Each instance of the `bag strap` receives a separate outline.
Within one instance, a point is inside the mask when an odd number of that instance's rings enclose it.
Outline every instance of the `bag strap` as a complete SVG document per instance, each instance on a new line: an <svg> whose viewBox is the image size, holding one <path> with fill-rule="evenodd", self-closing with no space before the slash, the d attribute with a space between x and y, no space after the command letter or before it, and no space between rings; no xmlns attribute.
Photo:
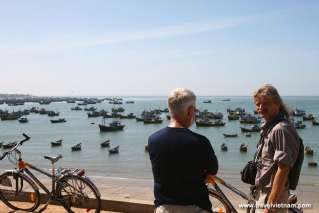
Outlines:
<svg viewBox="0 0 319 213"><path fill-rule="evenodd" d="M265 132L261 133L257 148L257 150L254 156L254 162L257 162L259 159L261 155L262 150L265 142L264 141L265 136L269 134L274 127L279 123L285 120L285 119L281 117L276 119L269 125L269 126L266 130Z"/></svg>
<svg viewBox="0 0 319 213"><path fill-rule="evenodd" d="M254 162L257 162L258 161L260 156L261 156L261 152L263 148L264 144L264 137L262 134L261 136L258 143L257 149L254 156Z"/></svg>

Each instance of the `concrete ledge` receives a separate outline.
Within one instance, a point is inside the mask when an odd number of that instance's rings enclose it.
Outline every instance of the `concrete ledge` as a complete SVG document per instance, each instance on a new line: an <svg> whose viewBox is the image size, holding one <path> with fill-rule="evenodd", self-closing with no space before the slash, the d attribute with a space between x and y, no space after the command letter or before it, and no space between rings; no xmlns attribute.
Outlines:
<svg viewBox="0 0 319 213"><path fill-rule="evenodd" d="M153 213L154 211L154 206L151 202L135 200L128 201L126 200L109 200L101 199L101 210L130 213ZM25 202L31 202L35 199L33 195L31 193L27 192L21 192L18 197L12 197L11 195L12 201ZM92 199L85 203L84 209L85 208L90 208L94 207L94 199ZM47 194L41 194L40 201L42 203L46 203L48 196ZM54 201L55 202L50 202L50 205L62 205L58 202ZM8 193L15 193L13 192L6 192Z"/></svg>
<svg viewBox="0 0 319 213"><path fill-rule="evenodd" d="M109 200L101 200L101 209L104 210L119 212L132 213L153 213L155 208L154 205L149 203L150 202L138 201L127 201Z"/></svg>

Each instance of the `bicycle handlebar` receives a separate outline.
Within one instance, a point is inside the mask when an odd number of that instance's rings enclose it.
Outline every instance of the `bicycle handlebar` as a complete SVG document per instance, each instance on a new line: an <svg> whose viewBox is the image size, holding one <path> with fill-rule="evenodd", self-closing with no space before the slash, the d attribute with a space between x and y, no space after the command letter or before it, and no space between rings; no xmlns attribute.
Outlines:
<svg viewBox="0 0 319 213"><path fill-rule="evenodd" d="M27 134L23 133L22 135L26 138L24 139L18 143L22 144L21 145L25 142L29 140L30 138Z"/></svg>
<svg viewBox="0 0 319 213"><path fill-rule="evenodd" d="M17 147L22 145L22 144L30 139L30 138L27 134L23 133L22 135L24 136L24 139L17 143L10 151L4 152L2 156L1 155L0 160L4 159L6 156L14 150L18 148Z"/></svg>

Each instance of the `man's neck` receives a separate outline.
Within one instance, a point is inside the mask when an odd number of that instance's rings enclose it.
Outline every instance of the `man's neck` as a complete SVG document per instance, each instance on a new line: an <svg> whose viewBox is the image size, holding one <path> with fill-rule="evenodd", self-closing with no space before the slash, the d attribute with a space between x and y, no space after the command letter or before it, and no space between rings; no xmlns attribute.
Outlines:
<svg viewBox="0 0 319 213"><path fill-rule="evenodd" d="M176 118L171 117L171 118L170 122L168 126L172 128L189 128L185 126L182 124L182 123L175 119Z"/></svg>

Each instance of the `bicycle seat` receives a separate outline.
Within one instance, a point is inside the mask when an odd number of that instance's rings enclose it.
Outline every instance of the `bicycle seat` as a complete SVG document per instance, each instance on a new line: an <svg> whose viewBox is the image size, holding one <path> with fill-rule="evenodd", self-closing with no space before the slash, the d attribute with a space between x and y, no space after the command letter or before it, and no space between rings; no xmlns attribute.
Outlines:
<svg viewBox="0 0 319 213"><path fill-rule="evenodd" d="M59 155L57 156L53 157L55 156L44 156L44 159L46 159L50 160L52 164L56 162L63 157L61 156L63 155Z"/></svg>

